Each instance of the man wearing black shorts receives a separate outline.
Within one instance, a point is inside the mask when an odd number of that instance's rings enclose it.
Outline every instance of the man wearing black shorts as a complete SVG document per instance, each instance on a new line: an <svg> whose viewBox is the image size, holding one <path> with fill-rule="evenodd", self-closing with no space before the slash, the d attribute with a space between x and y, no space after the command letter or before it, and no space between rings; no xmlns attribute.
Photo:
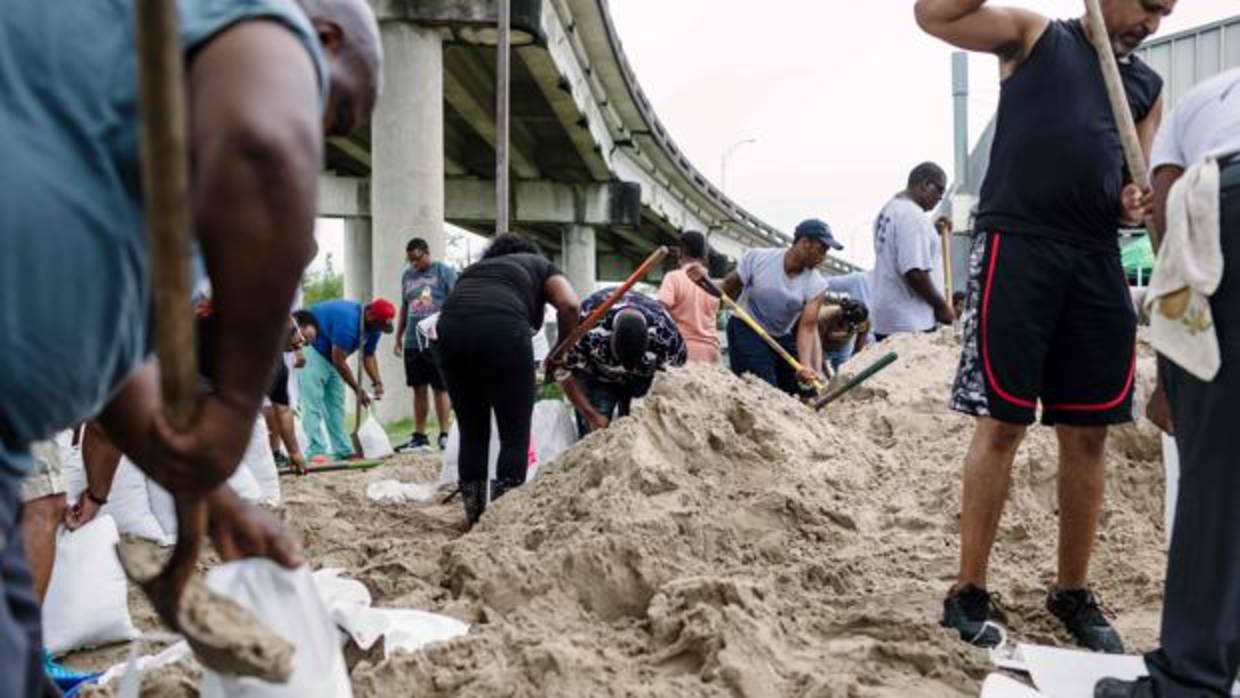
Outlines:
<svg viewBox="0 0 1240 698"><path fill-rule="evenodd" d="M288 465L298 474L306 472L306 461L296 434L295 419L291 407L289 387L290 373L288 363L282 358L277 364L272 384L267 394L271 406L263 408L269 434L270 445L278 465ZM306 362L302 350L317 337L318 323L314 315L307 310L297 310L292 316L285 352L294 354L294 368L302 368ZM282 443L285 451L279 450Z"/></svg>
<svg viewBox="0 0 1240 698"><path fill-rule="evenodd" d="M402 302L394 351L397 356L403 355L407 381L414 393L414 428L410 441L399 449L428 449L430 444L426 431L426 423L429 411L428 385L434 394L436 415L440 429L439 448L443 450L447 440L451 406L447 390L428 342L418 334L418 324L438 312L456 284L457 272L444 263L432 260L427 240L413 237L407 244L406 253L409 264L402 276Z"/></svg>
<svg viewBox="0 0 1240 698"><path fill-rule="evenodd" d="M928 33L961 48L987 51L999 56L1002 84L991 163L981 190L964 323L964 347L951 401L952 408L978 418L963 473L960 573L945 602L942 623L972 644L991 647L999 642L986 583L988 562L1011 481L1010 470L1018 447L1041 406L1042 423L1056 428L1060 460L1058 576L1046 605L1083 647L1106 652L1123 652L1123 645L1088 586L1088 568L1099 521L1105 485L1104 450L1108 426L1132 421L1136 321L1119 257L1117 229L1123 222L1140 222L1150 211L1149 192L1127 182L1119 137L1085 19L1054 21L1020 8L990 6L983 0L917 0L916 21ZM1101 0L1101 4L1132 112L1147 152L1161 116L1161 78L1131 54L1174 8L1175 0Z"/></svg>

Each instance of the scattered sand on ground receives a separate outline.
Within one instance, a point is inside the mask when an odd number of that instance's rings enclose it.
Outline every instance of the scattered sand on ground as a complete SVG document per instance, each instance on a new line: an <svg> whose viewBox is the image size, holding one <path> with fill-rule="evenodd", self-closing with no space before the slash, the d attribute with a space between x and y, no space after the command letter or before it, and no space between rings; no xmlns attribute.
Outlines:
<svg viewBox="0 0 1240 698"><path fill-rule="evenodd" d="M956 572L960 465L972 424L944 407L959 350L948 331L937 335L897 338L857 358L846 372L896 350L901 361L819 415L755 380L740 380L717 368L691 367L663 375L632 417L589 437L542 469L536 481L496 502L473 532L462 536L460 502L425 507L372 504L363 495L367 483L386 478L429 480L438 472L436 456L403 457L377 471L285 479L284 519L301 533L315 566L343 567L367 585L379 606L412 607L445 613L475 624L469 636L386 661L358 661L351 674L359 697L393 696L889 696L976 696L990 660L937 626L942 596ZM1158 438L1151 425L1144 423L1117 431L1109 443L1110 480L1092 577L1132 651L1151 648L1156 639L1162 575L1162 479ZM1012 494L993 558L991 588L1002 593L1010 631L1024 641L1070 643L1042 606L1055 569L1057 464L1054 431L1035 427L1016 459ZM75 666L105 666L118 652L109 650L74 657ZM152 614L133 598L138 624L148 628ZM1153 362L1146 356L1138 369L1147 383Z"/></svg>

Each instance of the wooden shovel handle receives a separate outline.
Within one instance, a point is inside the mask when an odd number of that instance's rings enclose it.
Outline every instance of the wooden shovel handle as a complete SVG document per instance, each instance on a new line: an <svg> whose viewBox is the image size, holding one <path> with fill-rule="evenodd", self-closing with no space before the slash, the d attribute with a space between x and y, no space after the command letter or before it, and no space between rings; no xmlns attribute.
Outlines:
<svg viewBox="0 0 1240 698"><path fill-rule="evenodd" d="M188 156L183 57L178 32L177 6L175 0L136 0L136 24L140 93L140 144L143 194L150 248L156 353L159 359L163 400L171 425L184 430L192 424L199 391L199 385L191 299L192 288Z"/></svg>
<svg viewBox="0 0 1240 698"><path fill-rule="evenodd" d="M1118 65L1105 23L1105 19L1098 0L1086 0L1091 42L1098 56L1112 111L1117 125L1126 162L1132 181L1143 187L1149 186L1148 169L1144 153L1127 98Z"/></svg>

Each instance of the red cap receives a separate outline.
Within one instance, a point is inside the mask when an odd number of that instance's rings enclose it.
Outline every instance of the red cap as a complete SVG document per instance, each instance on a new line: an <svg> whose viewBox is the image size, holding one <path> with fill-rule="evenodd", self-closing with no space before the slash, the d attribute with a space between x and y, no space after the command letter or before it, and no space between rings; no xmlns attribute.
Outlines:
<svg viewBox="0 0 1240 698"><path fill-rule="evenodd" d="M370 320L381 323L388 323L393 321L396 314L396 310L393 304L389 301L383 298L375 298L367 307L367 314Z"/></svg>

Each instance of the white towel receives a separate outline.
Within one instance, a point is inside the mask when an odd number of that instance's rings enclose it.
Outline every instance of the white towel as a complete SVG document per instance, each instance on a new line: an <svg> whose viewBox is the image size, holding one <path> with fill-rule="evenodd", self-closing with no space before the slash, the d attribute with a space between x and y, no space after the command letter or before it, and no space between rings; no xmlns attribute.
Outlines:
<svg viewBox="0 0 1240 698"><path fill-rule="evenodd" d="M1188 169L1172 188L1167 201L1167 229L1145 299L1145 306L1151 318L1150 342L1157 351L1202 381L1212 381L1220 369L1221 355L1209 300L1217 289L1225 269L1220 240L1219 169L1216 157L1208 156Z"/></svg>

